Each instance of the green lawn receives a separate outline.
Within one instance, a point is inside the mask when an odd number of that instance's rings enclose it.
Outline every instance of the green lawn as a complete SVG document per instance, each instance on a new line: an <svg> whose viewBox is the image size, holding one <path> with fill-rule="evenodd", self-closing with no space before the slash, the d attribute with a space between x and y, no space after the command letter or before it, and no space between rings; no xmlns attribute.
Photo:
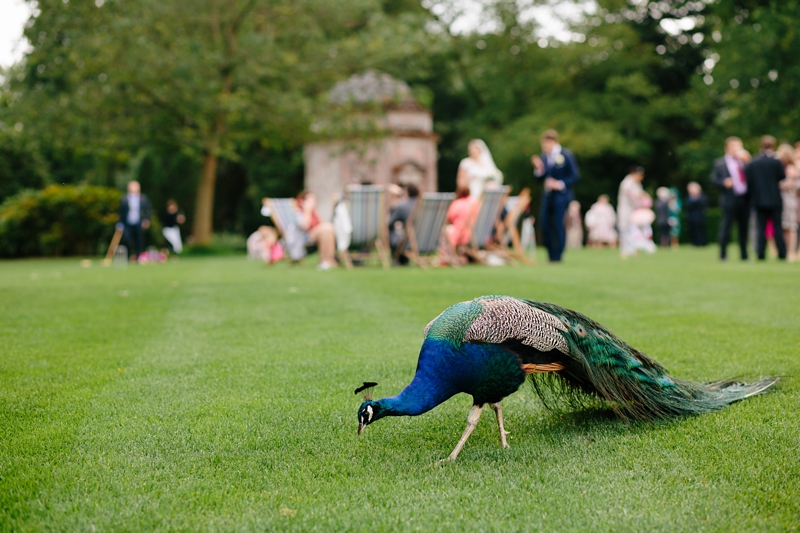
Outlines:
<svg viewBox="0 0 800 533"><path fill-rule="evenodd" d="M800 390L796 379L785 378L774 392L707 416L648 424L625 424L604 412L546 411L527 385L503 403L511 449L500 449L492 413L487 413L455 463L435 464L450 452L463 431L471 400L462 394L421 417L380 420L356 437L358 399L352 390L364 380L378 381L376 396L394 395L412 378L424 326L448 305L484 294L505 294L554 302L588 314L683 378L709 380L739 375L800 375L800 264L716 262L714 249L666 252L623 262L611 251L569 252L562 266L421 270L416 268L319 272L308 266L265 268L239 257L183 259L176 263L123 269L82 268L76 259L0 262L0 531L139 531L162 530L247 531L431 531L783 531L800 529Z"/></svg>

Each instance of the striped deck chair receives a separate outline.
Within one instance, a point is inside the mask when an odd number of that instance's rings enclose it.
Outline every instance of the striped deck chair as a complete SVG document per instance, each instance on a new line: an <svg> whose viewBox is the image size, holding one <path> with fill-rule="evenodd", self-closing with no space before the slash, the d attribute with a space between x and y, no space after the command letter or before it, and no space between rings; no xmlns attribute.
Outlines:
<svg viewBox="0 0 800 533"><path fill-rule="evenodd" d="M472 228L472 237L470 245L467 249L467 253L476 259L482 261L481 256L478 252L482 249L484 249L495 231L499 216L504 206L510 190L510 186L505 186L498 189L485 189L481 197L481 205Z"/></svg>
<svg viewBox="0 0 800 533"><path fill-rule="evenodd" d="M535 264L535 260L527 258L522 247L520 235L517 225L520 217L530 204L531 198L529 189L525 187L518 196L508 197L505 205L506 215L502 221L501 236L501 247L510 257L527 264ZM511 250L508 249L509 240L511 244Z"/></svg>
<svg viewBox="0 0 800 533"><path fill-rule="evenodd" d="M286 243L287 253L291 260L296 261L302 260L306 256L305 240L297 224L297 213L296 200L293 198L277 198L273 199L267 199L267 206L270 211L270 217Z"/></svg>
<svg viewBox="0 0 800 533"><path fill-rule="evenodd" d="M352 257L367 259L377 256L385 269L390 266L390 258L388 240L386 190L385 186L364 185L352 185L347 187L347 196L352 225L351 247L364 247L370 250L365 253L351 253L346 251L342 254L348 267L352 266Z"/></svg>
<svg viewBox="0 0 800 533"><path fill-rule="evenodd" d="M398 259L403 250L408 258L423 268L427 268L428 264L426 259L421 256L435 253L438 249L445 223L448 208L455 198L455 193L424 193L417 200L413 210L405 226L405 232L395 252L395 259Z"/></svg>

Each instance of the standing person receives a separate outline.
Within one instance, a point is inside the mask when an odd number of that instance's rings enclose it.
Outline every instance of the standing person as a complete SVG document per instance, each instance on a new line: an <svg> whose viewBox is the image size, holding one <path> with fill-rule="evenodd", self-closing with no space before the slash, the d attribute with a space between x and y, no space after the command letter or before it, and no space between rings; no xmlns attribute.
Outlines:
<svg viewBox="0 0 800 533"><path fill-rule="evenodd" d="M786 177L781 186L781 193L783 206L782 219L782 228L787 247L787 258L788 262L794 262L796 258L798 219L798 191L800 187L800 175L794 149L789 144L782 144L777 151L777 158L784 166Z"/></svg>
<svg viewBox="0 0 800 533"><path fill-rule="evenodd" d="M573 249L578 249L583 247L583 231L581 211L579 202L574 200L569 203L565 221L567 237L566 238L566 248Z"/></svg>
<svg viewBox="0 0 800 533"><path fill-rule="evenodd" d="M718 242L720 249L720 260L725 261L727 257L727 248L730 238L731 229L736 222L741 259L746 261L748 257L747 246L747 239L750 214L750 206L747 181L745 174L745 165L749 160L749 155L744 151L741 139L737 137L728 137L725 142L725 155L715 161L711 176L711 182L721 190L720 202L722 210L722 218L718 238Z"/></svg>
<svg viewBox="0 0 800 533"><path fill-rule="evenodd" d="M185 223L185 218L184 214L180 212L177 203L173 200L169 200L166 205L166 210L162 216L163 227L162 232L165 238L171 246L174 252L178 254L182 253L182 242L179 225Z"/></svg>
<svg viewBox="0 0 800 533"><path fill-rule="evenodd" d="M690 241L693 246L702 247L706 246L706 216L707 200L698 182L690 182L687 186L688 197L686 204L687 219L689 227Z"/></svg>
<svg viewBox="0 0 800 533"><path fill-rule="evenodd" d="M469 142L468 147L469 156L460 162L456 182L458 187L468 187L473 198L480 199L485 187L496 188L503 184L503 174L497 167L485 142L480 139L474 139Z"/></svg>
<svg viewBox="0 0 800 533"><path fill-rule="evenodd" d="M603 194L598 197L597 202L592 205L585 215L585 223L588 230L588 243L590 247L598 248L607 245L611 247L615 247L617 243L617 233L615 228L617 217L608 195Z"/></svg>
<svg viewBox="0 0 800 533"><path fill-rule="evenodd" d="M669 248L671 244L670 237L670 211L669 207L670 193L668 187L659 187L656 191L656 200L654 205L654 209L656 214L656 225L658 232L659 246Z"/></svg>
<svg viewBox="0 0 800 533"><path fill-rule="evenodd" d="M759 260L765 260L767 220L771 220L779 259L784 260L786 256L786 247L781 229L782 204L780 184L785 178L785 172L783 164L774 157L774 150L777 142L774 137L767 135L762 138L760 144L761 153L755 158L745 168L748 187L756 213L757 235L756 253Z"/></svg>
<svg viewBox="0 0 800 533"><path fill-rule="evenodd" d="M623 259L627 258L635 252L633 239L636 228L631 223L631 216L635 209L647 206L647 201L650 197L643 191L642 182L644 178L644 168L640 166L632 168L620 184L618 195L617 216L617 220L620 238L620 254Z"/></svg>
<svg viewBox="0 0 800 533"><path fill-rule="evenodd" d="M573 200L572 188L579 178L578 167L573 153L569 150L563 148L558 142L558 133L554 130L547 130L542 134L541 139L542 154L532 156L531 161L534 168L534 176L544 184L544 194L541 210L540 223L543 239L543 244L548 248L549 262L560 262L566 242L566 234L564 224L564 219L568 204Z"/></svg>
<svg viewBox="0 0 800 533"><path fill-rule="evenodd" d="M150 203L146 196L142 194L139 182L134 180L127 183L127 193L121 200L118 214L119 220L117 227L124 230L125 241L131 253L129 257L131 261L136 261L144 249L144 232L149 228L152 211Z"/></svg>

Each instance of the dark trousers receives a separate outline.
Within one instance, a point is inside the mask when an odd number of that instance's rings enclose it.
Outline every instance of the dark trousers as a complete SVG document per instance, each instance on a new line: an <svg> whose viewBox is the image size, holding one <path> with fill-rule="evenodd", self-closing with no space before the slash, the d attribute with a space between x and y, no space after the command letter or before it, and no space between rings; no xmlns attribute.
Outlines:
<svg viewBox="0 0 800 533"><path fill-rule="evenodd" d="M688 224L689 226L690 241L693 246L700 247L706 246L706 231L705 220L690 220Z"/></svg>
<svg viewBox="0 0 800 533"><path fill-rule="evenodd" d="M564 222L566 211L572 197L560 198L554 198L553 195L547 194L543 201L539 223L541 228L543 244L547 248L550 261L560 261L566 244L566 233Z"/></svg>
<svg viewBox="0 0 800 533"><path fill-rule="evenodd" d="M718 239L718 243L720 247L720 258L724 260L727 256L727 248L730 238L731 230L735 221L737 225L738 237L741 259L745 261L748 257L747 246L747 239L750 214L750 208L746 196L735 196L730 198L728 204L723 207L722 219Z"/></svg>
<svg viewBox="0 0 800 533"><path fill-rule="evenodd" d="M126 222L124 233L125 241L129 250L129 257L137 258L140 253L144 251L144 236L145 230L142 228L141 223L135 224L127 224Z"/></svg>
<svg viewBox="0 0 800 533"><path fill-rule="evenodd" d="M786 258L786 246L783 236L782 223L781 219L782 211L782 207L770 208L756 207L757 244L756 249L758 259L761 260L765 259L766 241L765 233L767 220L772 220L774 231L774 238L780 260Z"/></svg>

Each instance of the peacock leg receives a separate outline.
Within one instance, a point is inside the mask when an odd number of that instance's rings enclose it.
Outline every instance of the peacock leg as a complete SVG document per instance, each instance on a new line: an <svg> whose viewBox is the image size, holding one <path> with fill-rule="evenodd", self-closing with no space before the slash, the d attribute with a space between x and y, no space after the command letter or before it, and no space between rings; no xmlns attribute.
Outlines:
<svg viewBox="0 0 800 533"><path fill-rule="evenodd" d="M466 428L460 440L451 454L449 455L448 459L455 460L469 437L477 425L481 415L483 407L483 405L474 405L469 413Z"/></svg>
<svg viewBox="0 0 800 533"><path fill-rule="evenodd" d="M509 433L504 428L501 402L490 404L496 415L500 436L501 444L503 448L509 448L506 437Z"/></svg>

